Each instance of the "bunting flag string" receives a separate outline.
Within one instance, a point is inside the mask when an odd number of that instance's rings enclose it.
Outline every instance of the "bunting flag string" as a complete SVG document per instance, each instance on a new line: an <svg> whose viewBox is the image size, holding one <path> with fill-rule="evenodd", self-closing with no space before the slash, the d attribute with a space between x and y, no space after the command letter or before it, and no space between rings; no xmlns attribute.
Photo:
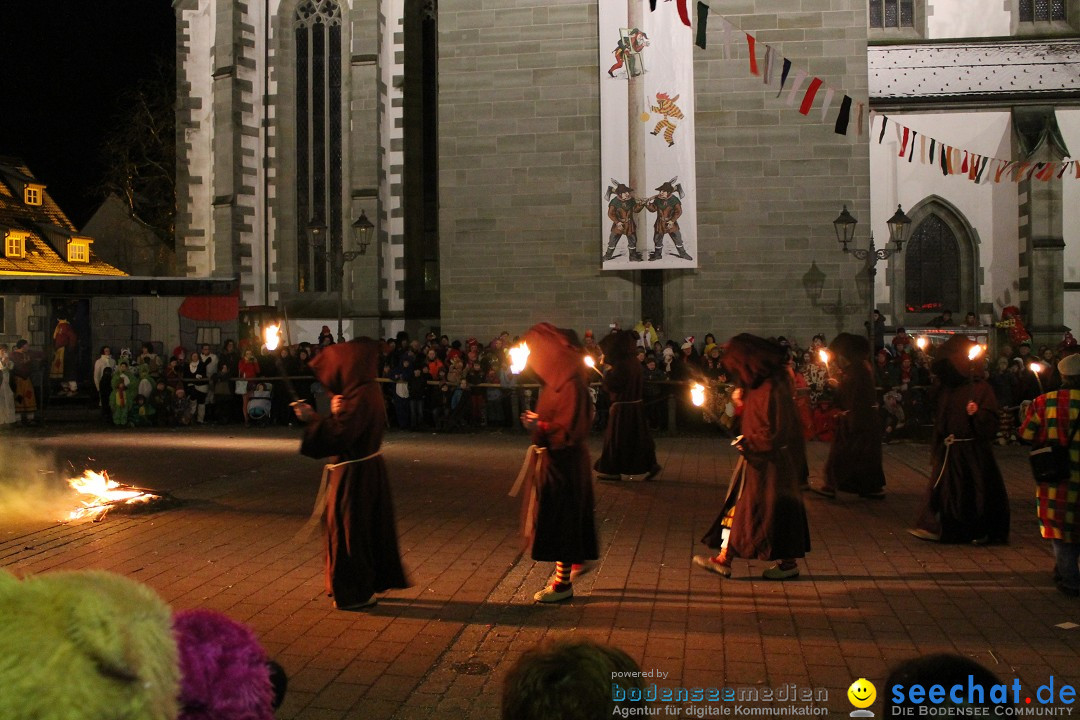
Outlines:
<svg viewBox="0 0 1080 720"><path fill-rule="evenodd" d="M959 175L976 184L1007 181L1019 182L1036 180L1047 182L1068 176L1080 180L1080 161L1066 160L1059 162L1022 162L986 156L968 149L953 146L906 126L887 115L875 111L863 100L857 101L782 55L779 48L764 43L764 55L759 64L757 37L741 30L725 17L717 16L719 30L723 37L722 58L731 60L738 55L738 33L745 37L751 75L761 77L763 84L773 87L779 67L777 99L787 92L783 102L791 108L797 105L800 115L809 116L816 103L820 105L820 122L825 123L835 112L834 133L858 139L877 128L877 143L883 144L888 124L892 119L897 145L897 157L913 164L917 155L920 165L937 166L944 176ZM699 0L697 4L696 45L705 50L710 8L709 3ZM678 0L679 17L690 27L685 0ZM833 104L835 97L843 97L837 108ZM650 0L650 6L655 9L655 0Z"/></svg>

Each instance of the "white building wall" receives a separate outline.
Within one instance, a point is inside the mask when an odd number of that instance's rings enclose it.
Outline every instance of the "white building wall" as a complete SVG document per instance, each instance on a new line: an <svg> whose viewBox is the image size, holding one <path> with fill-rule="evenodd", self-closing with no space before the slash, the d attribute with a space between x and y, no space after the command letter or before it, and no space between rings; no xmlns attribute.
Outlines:
<svg viewBox="0 0 1080 720"><path fill-rule="evenodd" d="M1080 283L1080 180L1076 180L1076 173L1072 170L1062 181L1064 185L1063 201L1064 215L1063 221L1064 255L1064 282L1069 283ZM1063 138L1074 159L1080 160L1080 108L1057 110L1057 117ZM1072 329L1075 336L1080 328L1080 291L1066 291L1064 298L1064 324Z"/></svg>
<svg viewBox="0 0 1080 720"><path fill-rule="evenodd" d="M379 119L379 142L382 154L381 182L379 188L381 214L379 248L386 311L399 314L404 312L404 218L402 212L402 196L404 155L403 148L403 86L404 66L402 60L404 53L404 0L380 0L380 13L379 82L386 95L381 100L381 115ZM388 336L405 329L404 319L385 321L383 334Z"/></svg>
<svg viewBox="0 0 1080 720"><path fill-rule="evenodd" d="M993 37L1004 37L1010 35L1012 18L1010 9L1006 7L1006 0L927 0L927 39Z"/></svg>
<svg viewBox="0 0 1080 720"><path fill-rule="evenodd" d="M185 140L191 146L187 158L191 175L200 180L191 184L188 189L190 199L188 210L192 214L190 229L202 234L178 238L184 245L186 252L179 257L181 264L187 266L187 276L208 277L213 273L212 239L213 235L212 202L212 189L213 97L211 60L213 39L215 35L213 22L217 0L204 0L194 11L183 11L182 17L190 26L188 34L191 45L184 61L183 75L190 84L190 97L201 101L201 107L191 110L191 126L185 129Z"/></svg>
<svg viewBox="0 0 1080 720"><path fill-rule="evenodd" d="M928 197L936 195L953 205L973 228L978 239L977 256L980 268L979 304L993 302L997 311L1005 305L1018 303L1018 266L1017 189L1014 183L993 184L989 165L981 184L976 184L963 175L943 175L937 165L922 164L920 138L924 136L980 154L1002 158L1010 157L1010 115L1006 112L890 114L884 142L877 144L881 121L880 115L871 134L871 227L862 229L862 234L874 230L877 247L882 248L888 239L887 221L900 204L906 211ZM898 123L918 132L915 158L910 161L899 157L900 144L894 130ZM889 303L891 289L885 284L889 273L883 273L879 264L875 299L880 304ZM953 308L961 314L973 308ZM862 244L866 237L859 235Z"/></svg>

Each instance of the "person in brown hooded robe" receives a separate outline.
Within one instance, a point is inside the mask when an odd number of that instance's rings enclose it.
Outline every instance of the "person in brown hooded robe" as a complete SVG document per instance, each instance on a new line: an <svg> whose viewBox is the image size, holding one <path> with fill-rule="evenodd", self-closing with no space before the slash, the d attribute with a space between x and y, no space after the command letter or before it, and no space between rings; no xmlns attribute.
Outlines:
<svg viewBox="0 0 1080 720"><path fill-rule="evenodd" d="M528 482L523 500L525 536L531 543L532 560L557 562L553 583L534 594L535 601L544 603L557 602L572 597L571 569L574 564L581 565L598 557L591 466L587 442L592 422L591 404L585 379L584 351L572 330L562 330L546 322L531 327L523 339L529 349L528 366L543 384L535 410L522 413L521 422L533 435L524 477Z"/></svg>
<svg viewBox="0 0 1080 720"><path fill-rule="evenodd" d="M394 588L409 588L401 562L388 477L380 448L386 421L382 392L375 381L378 374L379 344L367 338L325 346L308 365L331 396L331 416L322 418L306 402L294 405L295 415L307 424L300 450L303 455L315 458L330 457L330 463L324 468L324 485L319 498L325 497L326 557L326 588L339 610L357 610L376 604L375 594Z"/></svg>
<svg viewBox="0 0 1080 720"><path fill-rule="evenodd" d="M655 445L645 416L643 399L644 377L642 364L637 360L637 339L634 331L614 331L600 342L605 364L611 367L604 373L603 384L611 401L602 454L594 466L599 479L618 480L624 475L645 474L648 481L652 479L662 470L656 459Z"/></svg>
<svg viewBox="0 0 1080 720"><path fill-rule="evenodd" d="M883 498L885 482L882 451L882 434L873 372L869 362L870 341L864 336L841 332L828 347L834 359L830 368L839 375L835 396L836 406L840 412L836 422L835 434L824 469L824 483L813 491L834 499L838 490L857 494L865 498Z"/></svg>
<svg viewBox="0 0 1080 720"><path fill-rule="evenodd" d="M731 560L735 557L776 561L762 573L765 579L782 580L799 577L798 559L811 549L805 509L799 488L799 468L792 449L798 446L794 439L800 430L784 348L769 340L744 333L732 338L726 345L724 363L731 377L737 378L741 389L742 435L735 440L741 454L719 516L701 541L709 547L721 550L716 556L696 555L693 561L697 565L725 577L731 576Z"/></svg>
<svg viewBox="0 0 1080 720"><path fill-rule="evenodd" d="M965 336L953 335L939 347L931 367L937 386L937 407L931 452L932 462L931 478L915 527L908 532L919 539L949 543L1007 543L1010 525L1010 508L1004 481L992 451L999 424L999 407L991 386L983 378L981 354L971 360L972 348L977 345Z"/></svg>

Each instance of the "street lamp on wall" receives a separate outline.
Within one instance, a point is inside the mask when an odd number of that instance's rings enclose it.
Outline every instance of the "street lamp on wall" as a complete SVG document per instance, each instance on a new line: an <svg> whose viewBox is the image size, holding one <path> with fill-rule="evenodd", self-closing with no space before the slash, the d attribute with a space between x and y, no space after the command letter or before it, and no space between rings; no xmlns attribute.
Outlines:
<svg viewBox="0 0 1080 720"><path fill-rule="evenodd" d="M906 240L906 234L912 221L903 211L900 205L898 204L897 210L891 218L887 222L891 240L895 243L897 252L901 251L903 242Z"/></svg>
<svg viewBox="0 0 1080 720"><path fill-rule="evenodd" d="M344 342L343 329L343 300L344 268L345 264L366 253L374 228L373 224L367 219L366 214L362 211L361 215L352 225L353 234L359 250L345 250L339 243L327 249L327 227L320 216L313 217L306 226L312 247L328 261L337 280L338 309L337 314L337 342Z"/></svg>
<svg viewBox="0 0 1080 720"><path fill-rule="evenodd" d="M366 212L362 210L360 216L352 225L353 236L357 246L359 254L365 254L373 236L374 226L366 216Z"/></svg>
<svg viewBox="0 0 1080 720"><path fill-rule="evenodd" d="M887 222L890 238L895 247L876 248L872 230L869 239L868 249L848 248L849 244L854 242L854 229L857 221L848 211L845 204L841 213L833 222L837 238L844 253L850 253L858 259L866 261L866 274L868 283L869 307L867 327L868 336L872 346L874 341L874 307L875 303L874 290L877 263L901 252L911 220L898 204L897 210Z"/></svg>

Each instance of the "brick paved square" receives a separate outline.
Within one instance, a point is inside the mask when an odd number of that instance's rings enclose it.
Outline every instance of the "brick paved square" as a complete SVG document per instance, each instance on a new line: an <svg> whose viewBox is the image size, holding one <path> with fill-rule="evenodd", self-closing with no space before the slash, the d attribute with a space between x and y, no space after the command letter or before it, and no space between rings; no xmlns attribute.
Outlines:
<svg viewBox="0 0 1080 720"><path fill-rule="evenodd" d="M175 608L212 607L250 624L291 676L289 696L277 716L282 719L496 717L502 676L520 653L546 638L580 636L621 646L645 668L665 671L664 685L781 687L785 682L827 689L829 714L847 714L846 687L860 675L881 683L889 666L915 654L946 650L968 655L1008 682L1015 678L1032 690L1053 675L1061 682L1078 683L1078 631L1056 628L1063 621L1080 622L1080 603L1057 593L1050 579L1051 547L1038 537L1025 453L1015 446L997 449L1014 513L1010 545L997 547L945 546L918 541L905 533L927 482L928 447L897 443L884 447L888 497L883 501L805 496L813 544L799 580L776 584L759 579L765 563L736 561L731 580L693 568L690 556L707 551L698 541L714 518L736 456L725 438L659 438L658 451L667 468L656 482L596 483L601 559L575 584L575 599L560 607L536 606L531 598L553 569L523 557L517 534L518 504L506 495L528 442L521 434L389 434L384 449L393 488L402 553L414 587L384 595L375 609L364 613L338 613L323 592L321 539L293 540L308 517L318 481L319 463L298 456L296 435L288 429L115 433L66 428L63 432L33 431L18 439L41 453L41 470L105 468L120 482L167 491L184 502L164 512L108 516L100 522L59 523L44 519L7 523L0 534L0 564L18 575L62 569L103 568L128 575L156 589ZM809 444L812 481L819 477L828 446Z"/></svg>

